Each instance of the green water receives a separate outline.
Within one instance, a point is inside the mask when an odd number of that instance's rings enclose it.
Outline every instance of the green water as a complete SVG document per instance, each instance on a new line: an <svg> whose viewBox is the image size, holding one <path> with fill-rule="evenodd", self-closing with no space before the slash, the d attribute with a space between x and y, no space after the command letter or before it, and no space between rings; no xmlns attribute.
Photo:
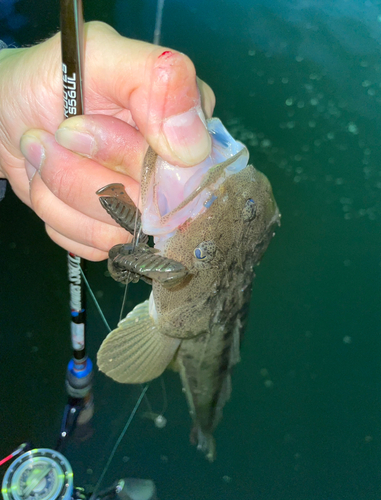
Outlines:
<svg viewBox="0 0 381 500"><path fill-rule="evenodd" d="M104 486L123 476L152 478L156 483L160 500L373 500L381 498L381 402L380 329L381 237L381 150L378 143L381 129L381 1L231 1L185 2L170 0L165 4L162 43L187 53L194 60L199 76L211 85L217 96L216 115L249 147L252 162L270 178L282 215L282 225L258 269L249 322L242 350L242 360L233 373L233 392L217 432L217 461L211 465L188 443L190 419L176 374L165 374L168 394L167 426L159 431L151 421L137 417L126 435L105 478ZM0 206L0 248L2 275L0 295L1 382L0 389L0 456L6 455L22 441L31 440L38 447L54 447L66 398L63 380L70 353L65 252L49 241L35 215L9 192ZM118 385L97 372L95 379L93 433L89 439L72 443L65 453L74 467L76 485L94 485L118 435L139 394L139 388ZM105 20L125 35L150 40L154 21L154 2L118 2L86 4L86 18ZM29 19L28 29L18 34L18 43L32 43L51 34L58 25L58 7L41 1L47 14L43 16L25 0L17 6ZM88 276L111 324L117 323L122 289L104 276L105 263L88 264ZM106 332L92 303L89 307L89 350L92 358ZM152 406L160 412L163 400L159 382L154 382L148 393ZM148 294L148 287L136 285L128 299L131 306Z"/></svg>

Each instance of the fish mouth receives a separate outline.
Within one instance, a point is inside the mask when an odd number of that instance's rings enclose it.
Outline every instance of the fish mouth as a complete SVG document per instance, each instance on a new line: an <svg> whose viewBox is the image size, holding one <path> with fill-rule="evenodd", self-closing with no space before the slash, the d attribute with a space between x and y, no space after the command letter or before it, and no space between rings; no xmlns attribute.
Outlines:
<svg viewBox="0 0 381 500"><path fill-rule="evenodd" d="M175 166L158 157L156 161L155 170L149 185L142 215L142 225L144 233L159 237L160 240L167 239L185 222L193 219L208 209L214 201L213 192L230 176L239 172L247 166L249 155L245 146L240 142L234 140L218 118L208 120L207 125L212 141L212 151L210 156L199 164L192 167L184 168Z"/></svg>

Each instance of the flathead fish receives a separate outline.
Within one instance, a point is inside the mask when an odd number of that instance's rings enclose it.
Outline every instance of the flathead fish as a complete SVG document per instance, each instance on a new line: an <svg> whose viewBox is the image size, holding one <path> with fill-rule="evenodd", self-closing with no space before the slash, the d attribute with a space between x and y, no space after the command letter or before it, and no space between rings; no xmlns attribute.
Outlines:
<svg viewBox="0 0 381 500"><path fill-rule="evenodd" d="M126 282L142 279L153 284L150 299L135 307L105 339L98 353L98 367L109 376L121 383L142 383L159 376L170 364L179 372L193 422L191 439L211 462L216 457L213 433L222 416L222 410L231 393L231 370L240 358L240 346L245 319L249 306L255 265L259 262L273 235L275 226L279 224L280 216L268 179L248 163L248 151L243 144L233 139L217 118L207 121L213 144L211 156L199 165L189 168L181 168L168 164L149 149L144 164L141 196L143 243L136 245L116 245L109 253L109 270L115 279ZM121 185L105 187L99 194L109 208L113 205L128 205ZM154 236L155 248L150 248L145 242L146 234Z"/></svg>

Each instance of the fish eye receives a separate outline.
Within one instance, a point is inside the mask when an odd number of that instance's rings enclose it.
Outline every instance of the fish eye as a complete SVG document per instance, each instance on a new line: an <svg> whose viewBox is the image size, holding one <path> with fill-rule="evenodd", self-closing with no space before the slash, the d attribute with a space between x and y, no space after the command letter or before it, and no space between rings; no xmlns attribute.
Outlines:
<svg viewBox="0 0 381 500"><path fill-rule="evenodd" d="M206 262L211 260L214 256L216 249L215 243L212 241L204 241L197 246L194 251L194 256L195 256L197 260Z"/></svg>
<svg viewBox="0 0 381 500"><path fill-rule="evenodd" d="M252 199L251 198L246 201L246 202L242 211L242 214L244 221L249 221L253 220L256 216L257 208L256 202Z"/></svg>

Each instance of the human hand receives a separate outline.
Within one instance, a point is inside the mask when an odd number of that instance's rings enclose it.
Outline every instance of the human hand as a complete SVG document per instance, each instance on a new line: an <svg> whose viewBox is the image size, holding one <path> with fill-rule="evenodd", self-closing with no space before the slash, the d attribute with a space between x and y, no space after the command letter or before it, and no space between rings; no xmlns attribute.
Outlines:
<svg viewBox="0 0 381 500"><path fill-rule="evenodd" d="M97 189L113 182L121 182L135 203L139 197L140 170L148 142L158 154L170 162L184 167L198 163L207 157L210 151L210 139L202 122L202 107L207 118L211 116L214 108L214 96L210 87L196 78L193 64L185 55L146 43L122 37L106 24L91 21L85 25L84 102L86 115L70 118L62 123L63 107L61 72L60 34L36 46L22 49L5 49L0 54L0 86L1 90L0 115L0 177L6 177L18 197L35 211L45 223L47 232L54 241L65 249L90 260L101 260L107 257L108 250L115 244L128 241L127 233L118 227L102 208L95 193Z"/></svg>

